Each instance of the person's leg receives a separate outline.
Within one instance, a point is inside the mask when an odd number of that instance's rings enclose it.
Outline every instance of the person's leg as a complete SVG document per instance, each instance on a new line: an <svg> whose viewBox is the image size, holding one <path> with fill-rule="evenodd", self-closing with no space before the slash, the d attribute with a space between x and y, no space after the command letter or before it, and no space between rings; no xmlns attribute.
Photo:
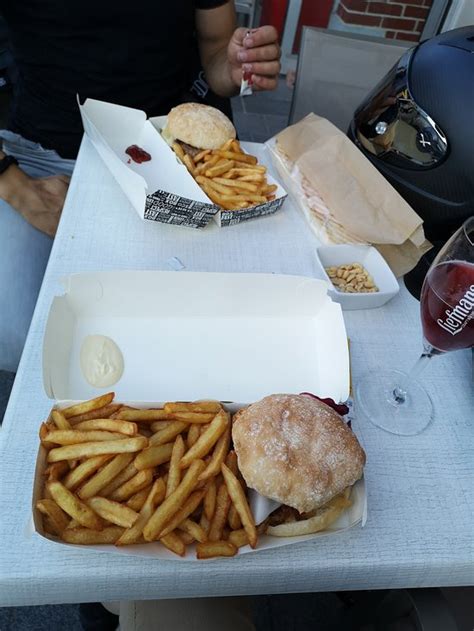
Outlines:
<svg viewBox="0 0 474 631"><path fill-rule="evenodd" d="M230 598L202 598L178 600L138 601L120 602L120 631L255 631L251 609L252 599L247 597L232 597Z"/></svg>
<svg viewBox="0 0 474 631"><path fill-rule="evenodd" d="M7 204L0 200L0 369L15 372L18 364L26 337L52 244L53 240L31 226L14 210Z"/></svg>

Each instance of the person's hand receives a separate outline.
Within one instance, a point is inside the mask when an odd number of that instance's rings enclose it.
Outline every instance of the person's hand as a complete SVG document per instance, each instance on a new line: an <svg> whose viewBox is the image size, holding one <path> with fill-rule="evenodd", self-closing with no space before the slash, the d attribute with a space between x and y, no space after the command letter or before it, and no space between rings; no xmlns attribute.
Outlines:
<svg viewBox="0 0 474 631"><path fill-rule="evenodd" d="M41 231L49 235L54 236L58 225L68 188L70 177L62 175L39 178L32 178L16 167L10 167L0 178L0 196L21 214L28 222Z"/></svg>
<svg viewBox="0 0 474 631"><path fill-rule="evenodd" d="M278 43L278 34L275 28L267 25L256 29L250 30L243 28L236 29L229 43L227 51L232 80L236 86L240 87L243 73L250 73L254 89L267 90L272 90L277 87L278 77L280 70L280 47Z"/></svg>

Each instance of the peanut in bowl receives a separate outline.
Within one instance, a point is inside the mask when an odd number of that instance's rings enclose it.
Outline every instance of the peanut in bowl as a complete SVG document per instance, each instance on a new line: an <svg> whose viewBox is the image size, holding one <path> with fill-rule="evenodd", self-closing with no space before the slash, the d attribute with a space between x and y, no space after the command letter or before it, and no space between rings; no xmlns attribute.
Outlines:
<svg viewBox="0 0 474 631"><path fill-rule="evenodd" d="M342 245L321 246L316 249L317 261L321 277L327 281L329 287L328 292L332 299L340 304L346 310L364 309L379 307L386 303L398 293L399 287L397 280L387 263L375 247L367 245L341 244Z"/></svg>

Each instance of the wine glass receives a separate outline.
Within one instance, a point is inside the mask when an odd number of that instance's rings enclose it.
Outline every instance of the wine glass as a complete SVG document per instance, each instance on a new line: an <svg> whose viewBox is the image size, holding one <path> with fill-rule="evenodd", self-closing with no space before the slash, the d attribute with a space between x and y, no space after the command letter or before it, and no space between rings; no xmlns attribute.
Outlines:
<svg viewBox="0 0 474 631"><path fill-rule="evenodd" d="M413 435L421 433L433 419L434 413L433 404L429 395L416 379L434 356L450 351L474 347L474 215L448 240L431 265L423 284L420 301L421 318L423 331L423 353L408 374L392 369L365 376L356 387L356 402L371 422L388 432L399 435Z"/></svg>

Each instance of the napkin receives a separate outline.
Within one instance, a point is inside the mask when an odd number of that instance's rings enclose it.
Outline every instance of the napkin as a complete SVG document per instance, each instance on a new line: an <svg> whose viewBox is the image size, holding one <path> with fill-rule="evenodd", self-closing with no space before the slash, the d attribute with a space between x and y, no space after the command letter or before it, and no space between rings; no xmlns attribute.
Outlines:
<svg viewBox="0 0 474 631"><path fill-rule="evenodd" d="M281 132L267 144L278 172L317 236L323 243L372 243L384 257L396 276L401 276L413 268L424 253L432 247L425 237L422 220L399 194L345 135L329 121L312 113L297 123Z"/></svg>

